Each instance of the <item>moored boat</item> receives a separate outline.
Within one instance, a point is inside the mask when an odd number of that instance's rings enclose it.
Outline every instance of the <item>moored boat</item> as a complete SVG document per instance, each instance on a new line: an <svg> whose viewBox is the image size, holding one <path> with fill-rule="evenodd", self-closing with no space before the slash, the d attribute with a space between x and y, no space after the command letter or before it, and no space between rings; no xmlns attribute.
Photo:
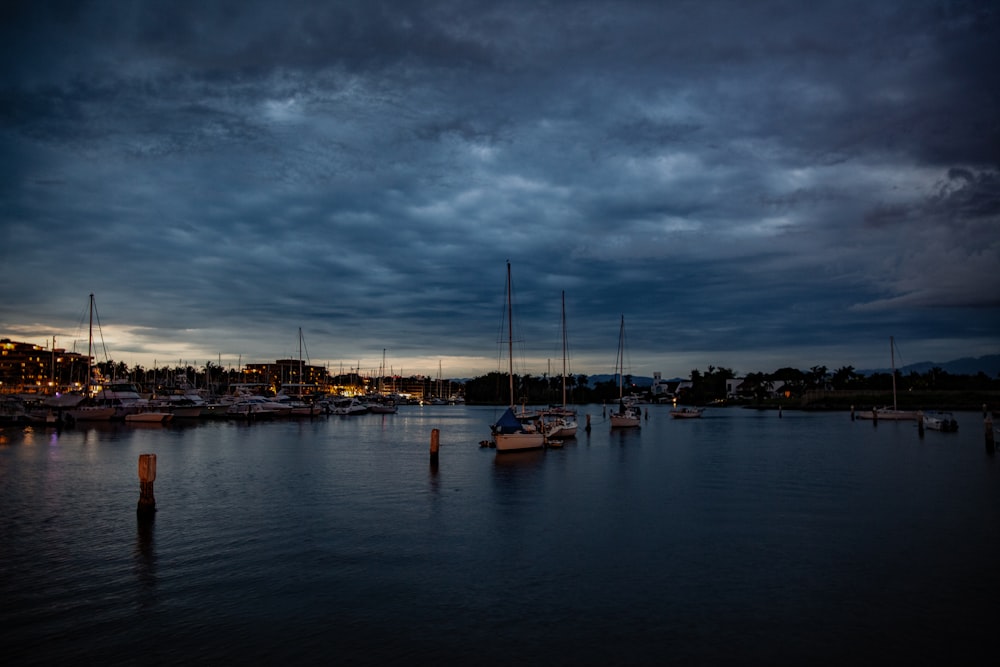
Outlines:
<svg viewBox="0 0 1000 667"><path fill-rule="evenodd" d="M575 438L578 426L575 411L566 407L566 397L568 342L567 337L565 307L565 293L563 290L561 300L561 320L563 361L562 370L562 402L560 406L550 407L550 409L542 413L541 422L546 438L550 441L557 441Z"/></svg>
<svg viewBox="0 0 1000 667"><path fill-rule="evenodd" d="M624 341L625 337L624 318L622 314L621 321L618 350L616 361L616 372L619 382L619 403L617 412L611 412L609 416L612 428L639 428L641 423L641 411L634 402L625 398L623 390L624 368Z"/></svg>
<svg viewBox="0 0 1000 667"><path fill-rule="evenodd" d="M890 336L891 371L893 404L891 408L887 407L874 407L869 411L862 411L857 413L856 417L860 419L882 420L893 421L918 420L918 411L898 410L896 389L895 348L894 337Z"/></svg>
<svg viewBox="0 0 1000 667"><path fill-rule="evenodd" d="M333 415L349 416L363 414L369 412L369 406L362 402L358 399L353 397L342 397L333 400L331 411Z"/></svg>
<svg viewBox="0 0 1000 667"><path fill-rule="evenodd" d="M115 415L116 411L114 407L110 406L103 406L81 403L76 407L67 411L68 416L73 422L84 421L110 421Z"/></svg>
<svg viewBox="0 0 1000 667"><path fill-rule="evenodd" d="M171 412L153 409L144 409L139 411L128 414L124 418L127 423L166 423L171 421L174 416Z"/></svg>
<svg viewBox="0 0 1000 667"><path fill-rule="evenodd" d="M513 341L511 273L511 268L508 260L507 265L506 296L508 335L508 369L509 391L509 406L500 418L491 427L491 431L497 452L521 451L542 448L545 443L545 435L532 424L523 422L514 414L514 406Z"/></svg>
<svg viewBox="0 0 1000 667"><path fill-rule="evenodd" d="M923 428L945 432L957 432L958 428L958 424L951 412L941 411L926 411L922 413Z"/></svg>
<svg viewBox="0 0 1000 667"><path fill-rule="evenodd" d="M705 408L682 406L671 409L670 417L677 419L701 418Z"/></svg>

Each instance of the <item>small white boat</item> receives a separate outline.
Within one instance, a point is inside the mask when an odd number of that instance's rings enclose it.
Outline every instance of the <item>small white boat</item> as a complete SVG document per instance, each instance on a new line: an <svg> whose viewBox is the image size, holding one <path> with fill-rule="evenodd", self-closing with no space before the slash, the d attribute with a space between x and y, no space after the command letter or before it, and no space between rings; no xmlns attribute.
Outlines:
<svg viewBox="0 0 1000 667"><path fill-rule="evenodd" d="M704 412L704 408L690 407L682 406L684 407L678 407L671 409L670 414L671 417L677 419L683 419L700 418Z"/></svg>
<svg viewBox="0 0 1000 667"><path fill-rule="evenodd" d="M369 407L356 398L347 397L333 400L332 414L346 416L363 414L369 411Z"/></svg>
<svg viewBox="0 0 1000 667"><path fill-rule="evenodd" d="M951 412L939 411L925 411L922 417L924 428L934 430L945 432L956 432L958 429L958 424Z"/></svg>
<svg viewBox="0 0 1000 667"><path fill-rule="evenodd" d="M574 438L578 428L578 424L576 420L571 417L553 416L545 415L542 419L542 426L545 436L550 440L562 440Z"/></svg>
<svg viewBox="0 0 1000 667"><path fill-rule="evenodd" d="M368 403L367 405L369 412L377 414L395 414L398 410L396 403L389 400L377 400Z"/></svg>

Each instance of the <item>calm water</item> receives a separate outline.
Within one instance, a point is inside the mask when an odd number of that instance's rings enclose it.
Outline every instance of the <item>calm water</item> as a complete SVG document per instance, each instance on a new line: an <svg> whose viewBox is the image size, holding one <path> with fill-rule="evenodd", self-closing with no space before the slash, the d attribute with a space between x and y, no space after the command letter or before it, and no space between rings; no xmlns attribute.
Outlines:
<svg viewBox="0 0 1000 667"><path fill-rule="evenodd" d="M913 423L850 422L849 415L714 409L701 420L672 421L664 408L652 406L640 432L610 432L598 406L589 406L593 429L562 449L502 455L478 446L497 412L490 407L407 407L397 414L249 424L230 422L147 427L112 425L63 430L6 428L0 435L0 639L5 665L93 662L136 664L218 663L467 664L842 664L850 660L971 665L984 649L993 657L1000 596L1000 461L985 454L981 414L959 414L959 434L919 433ZM138 455L157 453L156 521L137 521ZM432 428L441 431L440 466L431 469L428 451Z"/></svg>

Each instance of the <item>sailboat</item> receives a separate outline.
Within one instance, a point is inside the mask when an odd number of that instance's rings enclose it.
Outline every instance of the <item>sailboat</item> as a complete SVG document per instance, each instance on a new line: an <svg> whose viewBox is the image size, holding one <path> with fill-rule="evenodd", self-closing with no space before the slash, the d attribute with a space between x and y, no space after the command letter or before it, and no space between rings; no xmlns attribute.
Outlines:
<svg viewBox="0 0 1000 667"><path fill-rule="evenodd" d="M96 307L93 292L89 296L89 307L90 311L88 337L87 374L84 390L85 399L67 414L74 421L110 421L116 412L115 407L106 405L96 405L94 401L94 392L92 375L93 333L93 318Z"/></svg>
<svg viewBox="0 0 1000 667"><path fill-rule="evenodd" d="M380 370L378 392L367 404L370 412L378 414L395 414L397 411L397 406L394 398L386 396L384 389L385 363L385 358L386 350L383 348L382 366Z"/></svg>
<svg viewBox="0 0 1000 667"><path fill-rule="evenodd" d="M300 417L306 416L311 417L321 414L322 408L307 397L318 389L315 384L305 383L303 355L304 337L301 326L298 330L298 341L299 349L297 382L289 382L283 383L278 395L274 397L272 402L278 404L284 410L278 410L291 416Z"/></svg>
<svg viewBox="0 0 1000 667"><path fill-rule="evenodd" d="M894 339L891 335L890 338L891 370L892 376L892 389L893 403L892 408L885 407L879 408L874 408L870 411L862 411L857 414L858 418L902 421L907 420L916 420L920 417L916 411L899 410L897 403L896 383L894 353L895 348Z"/></svg>
<svg viewBox="0 0 1000 667"><path fill-rule="evenodd" d="M565 307L565 293L563 290L562 295L562 352L563 356L562 377L562 402L560 407L550 409L543 414L543 428L548 440L561 440L575 437L578 426L575 411L568 409L566 401L567 355L567 341Z"/></svg>
<svg viewBox="0 0 1000 667"><path fill-rule="evenodd" d="M641 420L641 410L632 403L625 400L623 383L624 371L624 317L622 314L618 350L615 370L619 380L619 401L618 412L610 412L611 428L639 428Z"/></svg>
<svg viewBox="0 0 1000 667"><path fill-rule="evenodd" d="M512 303L511 280L511 268L508 260L507 265L506 299L508 327L509 397L509 406L497 422L491 425L491 430L498 453L502 451L517 451L543 448L545 442L545 435L530 425L523 424L514 413L513 347Z"/></svg>

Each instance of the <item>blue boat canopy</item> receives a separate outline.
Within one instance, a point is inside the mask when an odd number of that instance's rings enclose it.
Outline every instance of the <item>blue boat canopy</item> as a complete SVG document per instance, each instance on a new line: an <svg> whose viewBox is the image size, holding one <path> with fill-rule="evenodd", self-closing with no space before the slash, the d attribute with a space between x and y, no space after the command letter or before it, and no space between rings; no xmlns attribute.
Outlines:
<svg viewBox="0 0 1000 667"><path fill-rule="evenodd" d="M494 433L511 434L523 431L522 425L513 412L512 408L508 407L505 412L493 426Z"/></svg>

